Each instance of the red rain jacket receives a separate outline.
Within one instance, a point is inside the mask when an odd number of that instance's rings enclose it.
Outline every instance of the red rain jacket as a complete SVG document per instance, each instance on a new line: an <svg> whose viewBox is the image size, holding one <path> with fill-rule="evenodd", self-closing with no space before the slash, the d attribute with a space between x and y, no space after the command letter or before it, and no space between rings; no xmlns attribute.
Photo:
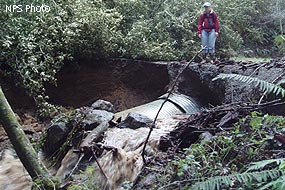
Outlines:
<svg viewBox="0 0 285 190"><path fill-rule="evenodd" d="M198 22L198 34L201 34L202 30L211 31L213 29L215 29L215 32L219 32L219 23L217 14L212 10L211 9L210 13L205 13L205 12L200 15Z"/></svg>

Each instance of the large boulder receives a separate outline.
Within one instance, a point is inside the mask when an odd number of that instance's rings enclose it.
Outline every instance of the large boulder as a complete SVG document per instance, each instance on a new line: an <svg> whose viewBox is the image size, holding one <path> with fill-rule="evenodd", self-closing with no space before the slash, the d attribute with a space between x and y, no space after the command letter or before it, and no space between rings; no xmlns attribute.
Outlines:
<svg viewBox="0 0 285 190"><path fill-rule="evenodd" d="M117 126L120 128L128 128L135 129L143 127L148 127L154 121L148 117L138 113L132 112L128 114L125 120L124 120Z"/></svg>
<svg viewBox="0 0 285 190"><path fill-rule="evenodd" d="M48 154L52 154L62 146L62 145L65 141L69 132L69 127L68 129L67 123L63 122L56 122L58 123L53 123L47 130L47 135L46 139L44 143L44 152Z"/></svg>
<svg viewBox="0 0 285 190"><path fill-rule="evenodd" d="M107 101L99 99L100 100L95 101L91 106L91 108L100 110L104 110L110 112L114 112L114 108L113 104Z"/></svg>
<svg viewBox="0 0 285 190"><path fill-rule="evenodd" d="M112 120L114 116L114 114L110 112L108 112L104 110L89 109L89 110L86 114L83 120L82 119L82 123L86 130L91 130L98 126L99 125L104 122L108 122Z"/></svg>

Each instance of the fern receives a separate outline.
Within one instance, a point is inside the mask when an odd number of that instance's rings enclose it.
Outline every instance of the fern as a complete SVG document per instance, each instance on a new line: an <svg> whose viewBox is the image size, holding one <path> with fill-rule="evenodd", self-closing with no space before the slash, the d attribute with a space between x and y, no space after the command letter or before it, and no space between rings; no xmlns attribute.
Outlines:
<svg viewBox="0 0 285 190"><path fill-rule="evenodd" d="M248 84L256 83L256 86L260 88L263 91L268 94L271 93L275 94L276 96L280 95L283 97L285 97L285 89L284 89L280 86L260 79L248 76L241 75L237 74L220 74L213 79L212 80L214 81L220 79L233 79Z"/></svg>
<svg viewBox="0 0 285 190"><path fill-rule="evenodd" d="M226 176L220 176L212 177L205 181L196 183L189 189L194 190L220 190L222 186L228 186L226 187L233 186L234 182L238 182L242 184L254 182L256 181L260 183L265 182L271 179L275 179L279 177L283 174L282 170L274 169L270 170L260 171L250 172L246 172L239 174L234 174ZM269 186L273 186L275 184L273 184Z"/></svg>
<svg viewBox="0 0 285 190"><path fill-rule="evenodd" d="M278 85L284 84L285 83L285 79L280 80L277 84Z"/></svg>
<svg viewBox="0 0 285 190"><path fill-rule="evenodd" d="M284 158L279 158L281 159L275 159L265 160L257 162L252 163L252 164L247 170L247 172L255 170L259 170L264 168L266 166L270 164L275 163L278 165L279 165L283 164L285 160Z"/></svg>
<svg viewBox="0 0 285 190"><path fill-rule="evenodd" d="M260 188L258 189L261 190L266 190L270 188L270 189L279 190L284 190L285 188L285 175L282 176L278 178L278 179L271 182L267 184Z"/></svg>

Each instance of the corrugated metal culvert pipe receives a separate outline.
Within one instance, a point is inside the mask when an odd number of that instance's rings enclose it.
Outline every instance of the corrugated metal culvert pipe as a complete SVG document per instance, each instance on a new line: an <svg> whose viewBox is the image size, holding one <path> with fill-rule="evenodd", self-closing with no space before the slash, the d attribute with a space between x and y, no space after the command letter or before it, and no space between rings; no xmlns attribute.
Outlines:
<svg viewBox="0 0 285 190"><path fill-rule="evenodd" d="M190 114L198 112L201 108L197 102L192 98L183 94L174 93L170 95L170 96L160 112L158 119L168 118L176 114ZM119 119L120 118L124 119L127 115L127 114L131 112L135 112L146 116L152 119L154 119L160 107L165 100L167 96L167 94L165 94L153 101L136 107L122 111L115 114L115 120Z"/></svg>

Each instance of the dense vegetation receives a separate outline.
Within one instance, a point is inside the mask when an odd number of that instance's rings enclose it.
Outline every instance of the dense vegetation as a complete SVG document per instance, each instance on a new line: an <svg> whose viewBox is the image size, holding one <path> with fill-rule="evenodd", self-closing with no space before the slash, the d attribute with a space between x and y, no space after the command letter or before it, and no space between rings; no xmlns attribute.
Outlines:
<svg viewBox="0 0 285 190"><path fill-rule="evenodd" d="M284 117L278 116L263 115L257 112L253 112L234 124L232 129L223 131L217 134L212 138L201 143L193 144L182 153L176 156L163 167L158 164L151 168L156 174L157 183L153 183L148 189L173 189L206 190L231 189L247 190L258 189L272 189L279 190L284 189L284 168L285 164L284 159L283 143L276 138L284 135Z"/></svg>
<svg viewBox="0 0 285 190"><path fill-rule="evenodd" d="M120 57L140 59L163 60L188 59L200 48L200 42L197 36L197 19L202 10L201 1L193 0L183 0L179 2L172 0L149 1L145 0L140 1L134 0L107 1L101 0L90 1L76 0L57 1L49 0L25 0L19 1L7 0L0 2L0 22L1 26L0 35L0 66L5 69L6 73L11 74L15 81L26 89L29 95L33 97L44 115L54 110L53 106L47 103L48 98L45 94L44 83L56 83L55 76L64 64L74 63L82 58L99 58ZM250 55L271 55L277 51L284 52L284 35L281 35L283 31L285 2L280 0L266 1L260 0L256 1L246 0L217 0L213 7L220 17L221 29L220 36L217 43L220 55L230 55L241 52ZM46 5L50 7L50 12L16 12L5 11L6 5Z"/></svg>

